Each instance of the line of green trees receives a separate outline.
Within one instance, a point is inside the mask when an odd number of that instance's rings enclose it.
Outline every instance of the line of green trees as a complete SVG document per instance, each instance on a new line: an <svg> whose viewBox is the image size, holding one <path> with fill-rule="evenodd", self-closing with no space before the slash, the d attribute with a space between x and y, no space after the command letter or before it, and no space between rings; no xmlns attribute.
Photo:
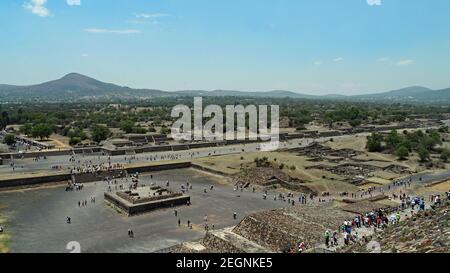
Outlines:
<svg viewBox="0 0 450 273"><path fill-rule="evenodd" d="M438 130L429 130L425 132L420 130L412 132L404 131L400 133L393 129L389 134L385 135L378 133L373 133L367 137L367 145L366 147L369 152L385 152L395 154L399 160L406 160L414 151L419 157L421 162L425 162L430 161L430 157L431 153L439 153L442 161L447 162L450 157L450 150L438 147L442 144L442 133L448 132L448 128L444 127Z"/></svg>

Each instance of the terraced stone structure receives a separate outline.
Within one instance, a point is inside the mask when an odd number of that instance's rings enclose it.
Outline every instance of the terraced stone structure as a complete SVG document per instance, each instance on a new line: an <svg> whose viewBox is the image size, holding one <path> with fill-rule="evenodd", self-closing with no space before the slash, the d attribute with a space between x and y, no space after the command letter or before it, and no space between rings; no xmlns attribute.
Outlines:
<svg viewBox="0 0 450 273"><path fill-rule="evenodd" d="M183 193L173 192L164 188L156 186L157 187L140 187L134 190L120 191L113 193L104 193L105 201L106 202L112 205L129 216L141 214L162 208L184 205L188 204L190 201L190 196L182 194Z"/></svg>
<svg viewBox="0 0 450 273"><path fill-rule="evenodd" d="M200 241L196 242L184 243L171 250L171 252L186 253L271 253L284 252L296 247L301 241L306 244L308 251L320 251L320 246L323 242L324 235L327 230L334 231L345 221L352 220L355 214L344 211L330 203L319 205L312 205L264 211L249 215L242 220L236 227L232 227L219 230L208 231L204 238Z"/></svg>
<svg viewBox="0 0 450 273"><path fill-rule="evenodd" d="M336 208L331 203L327 205L319 205L299 207L260 212L247 216L233 231L233 232L275 252L281 252L286 251L295 246L300 242L304 242L308 248L313 248L318 244L322 243L324 234L327 230L333 231L345 221L352 219L353 213L346 212Z"/></svg>
<svg viewBox="0 0 450 273"><path fill-rule="evenodd" d="M380 252L383 253L450 253L450 202L447 202L439 208L423 211L395 225L390 226L386 230L376 233L366 240L339 250L339 252L350 253ZM370 247L370 242L377 242L381 248L375 249Z"/></svg>

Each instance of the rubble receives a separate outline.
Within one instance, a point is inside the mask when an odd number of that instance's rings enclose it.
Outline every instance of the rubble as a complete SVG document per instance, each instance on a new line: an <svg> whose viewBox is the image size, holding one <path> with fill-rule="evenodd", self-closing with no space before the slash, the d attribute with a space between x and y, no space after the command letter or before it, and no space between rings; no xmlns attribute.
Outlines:
<svg viewBox="0 0 450 273"><path fill-rule="evenodd" d="M281 252L286 251L301 242L304 242L309 249L322 242L324 234L326 230L334 230L345 221L353 217L352 213L345 212L335 207L331 204L323 205L306 206L268 211L253 214L246 217L241 222L233 231L241 236L275 252Z"/></svg>
<svg viewBox="0 0 450 273"><path fill-rule="evenodd" d="M243 170L243 172L238 174L233 177L233 181L236 185L240 185L244 187L248 187L250 185L258 185L264 187L275 187L280 186L287 189L300 192L318 194L305 185L303 185L304 181L291 177L282 170L278 168L271 166L266 167L257 167L247 168Z"/></svg>
<svg viewBox="0 0 450 273"><path fill-rule="evenodd" d="M318 143L314 143L306 147L291 149L290 152L298 153L299 156L307 156L313 159L322 159L326 157L332 157L336 158L349 159L355 156L361 155L363 152L350 149L340 149L336 150L329 147L324 146Z"/></svg>

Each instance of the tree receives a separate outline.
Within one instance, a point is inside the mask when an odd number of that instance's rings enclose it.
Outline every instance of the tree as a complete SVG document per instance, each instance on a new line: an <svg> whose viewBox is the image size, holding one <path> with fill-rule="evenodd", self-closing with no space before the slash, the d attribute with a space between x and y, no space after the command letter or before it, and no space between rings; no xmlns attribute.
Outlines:
<svg viewBox="0 0 450 273"><path fill-rule="evenodd" d="M76 137L72 137L71 139L70 137L69 144L69 145L74 146L80 143L81 142L80 138Z"/></svg>
<svg viewBox="0 0 450 273"><path fill-rule="evenodd" d="M356 127L360 125L361 125L361 120L357 119L353 120L350 120L349 123L352 127Z"/></svg>
<svg viewBox="0 0 450 273"><path fill-rule="evenodd" d="M6 127L10 122L9 116L8 112L4 111L1 113L0 120L0 130L2 130L6 128Z"/></svg>
<svg viewBox="0 0 450 273"><path fill-rule="evenodd" d="M32 124L28 123L20 127L20 132L21 132L26 135L29 136L27 135L31 135L33 127Z"/></svg>
<svg viewBox="0 0 450 273"><path fill-rule="evenodd" d="M367 137L367 148L369 152L380 152L383 150L382 143L382 135L381 135L377 133L372 133L372 135Z"/></svg>
<svg viewBox="0 0 450 273"><path fill-rule="evenodd" d="M160 133L163 134L170 134L171 130L165 126L162 126L160 130Z"/></svg>
<svg viewBox="0 0 450 273"><path fill-rule="evenodd" d="M42 140L47 138L51 135L53 131L51 126L47 124L38 124L32 128L31 133L32 137L36 138L39 137L41 141Z"/></svg>
<svg viewBox="0 0 450 273"><path fill-rule="evenodd" d="M392 149L397 147L402 140L400 136L399 136L397 131L396 130L392 130L388 136L387 135L386 141L386 145L390 148Z"/></svg>
<svg viewBox="0 0 450 273"><path fill-rule="evenodd" d="M450 157L450 150L446 149L445 149L441 152L440 159L444 162L448 162L448 161Z"/></svg>
<svg viewBox="0 0 450 273"><path fill-rule="evenodd" d="M3 140L3 143L8 145L9 146L10 146L16 143L15 136L11 134L6 134Z"/></svg>
<svg viewBox="0 0 450 273"><path fill-rule="evenodd" d="M409 155L409 151L408 150L405 146L401 145L399 145L396 149L396 155L398 156L399 160L403 160L407 159Z"/></svg>
<svg viewBox="0 0 450 273"><path fill-rule="evenodd" d="M126 133L128 134L132 132L133 130L134 124L133 122L129 120L125 120L120 123L120 129Z"/></svg>
<svg viewBox="0 0 450 273"><path fill-rule="evenodd" d="M107 127L99 125L95 125L92 129L92 140L98 143L102 141L107 139L111 134L111 132Z"/></svg>
<svg viewBox="0 0 450 273"><path fill-rule="evenodd" d="M426 148L422 147L420 147L417 152L419 156L421 162L425 162L429 161L430 157L430 153Z"/></svg>

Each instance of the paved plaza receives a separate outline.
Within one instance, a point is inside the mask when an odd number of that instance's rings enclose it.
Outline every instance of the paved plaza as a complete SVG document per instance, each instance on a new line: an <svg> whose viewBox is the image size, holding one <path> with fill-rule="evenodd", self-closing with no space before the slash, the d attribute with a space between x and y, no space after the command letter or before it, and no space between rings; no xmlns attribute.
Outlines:
<svg viewBox="0 0 450 273"><path fill-rule="evenodd" d="M249 188L243 192L235 191L233 186L226 183L222 178L208 175L202 172L191 169L180 169L146 174L140 178L140 184L165 186L168 180L172 189L179 190L187 181L194 186L188 193L191 197L192 206L177 207L178 217L174 216L174 210L169 208L134 217L128 217L107 206L103 201L103 193L108 190L107 182L98 182L86 184L83 190L70 192L65 192L64 187L56 187L24 190L0 193L0 201L8 207L3 211L9 219L8 228L13 237L10 247L12 252L69 252L66 248L66 244L71 241L76 241L80 243L83 252L153 252L187 241L199 239L204 235L204 222L206 214L209 226L217 229L235 225L246 215L253 212L287 206L284 201L264 200L261 192L253 193ZM128 238L127 229L132 229L134 233L134 238ZM79 200L87 200L87 205L83 207L78 206ZM193 228L189 229L186 224L189 219L193 224ZM66 223L66 216L71 217L71 224ZM233 212L237 212L237 220L233 219ZM179 217L181 221L181 227L177 226ZM95 197L95 203L91 202L91 197ZM206 188L208 193L203 193ZM212 184L214 189L210 190Z"/></svg>

